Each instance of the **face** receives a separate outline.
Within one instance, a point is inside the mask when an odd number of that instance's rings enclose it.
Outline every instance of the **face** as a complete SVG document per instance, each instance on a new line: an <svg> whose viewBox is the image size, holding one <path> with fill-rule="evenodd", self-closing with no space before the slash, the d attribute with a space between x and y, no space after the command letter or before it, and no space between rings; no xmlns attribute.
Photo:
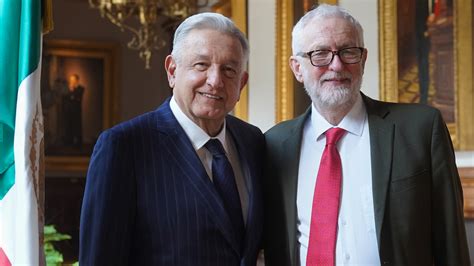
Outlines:
<svg viewBox="0 0 474 266"><path fill-rule="evenodd" d="M221 126L227 113L231 111L239 100L241 90L246 84L248 75L243 69L243 49L237 39L214 30L204 29L200 30L192 30L187 36L182 47L182 53L175 59L171 54L167 57L165 63L169 84L173 91L174 96L181 109L188 117L205 130L210 125L216 125Z"/></svg>
<svg viewBox="0 0 474 266"><path fill-rule="evenodd" d="M70 77L69 75L69 88L75 88L78 84L78 80L76 76L75 75L71 75Z"/></svg>
<svg viewBox="0 0 474 266"><path fill-rule="evenodd" d="M366 49L363 54L361 62L354 64L343 64L338 55L334 57L330 65L321 67L316 67L312 65L309 59L298 56L292 56L290 59L290 65L295 75L296 79L304 84L305 88L316 107L325 108L338 108L344 106L352 106L356 99L360 89L362 81L362 77L367 54ZM357 31L349 22L341 18L333 17L310 22L304 29L305 33L302 37L302 43L303 52L308 52L313 50L322 49L334 51L349 47L358 47L362 45Z"/></svg>

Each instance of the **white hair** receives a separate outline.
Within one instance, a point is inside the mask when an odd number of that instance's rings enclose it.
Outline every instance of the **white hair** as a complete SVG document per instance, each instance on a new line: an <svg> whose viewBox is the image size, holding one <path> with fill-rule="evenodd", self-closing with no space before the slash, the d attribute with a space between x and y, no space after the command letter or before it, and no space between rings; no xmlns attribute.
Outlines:
<svg viewBox="0 0 474 266"><path fill-rule="evenodd" d="M173 42L173 49L171 53L178 61L183 48L182 47L188 34L193 30L200 29L212 29L235 38L240 42L243 53L243 66L245 66L248 61L249 53L249 47L247 38L245 36L230 19L218 13L205 12L203 13L199 13L189 17L184 20L175 31Z"/></svg>
<svg viewBox="0 0 474 266"><path fill-rule="evenodd" d="M320 4L318 7L306 13L297 23L294 27L292 33L292 46L293 56L299 52L307 52L305 51L301 51L301 40L304 33L305 28L309 23L323 18L327 18L334 17L341 18L347 21L353 25L358 32L360 44L358 45L364 46L363 31L361 24L346 10L340 7L326 4Z"/></svg>

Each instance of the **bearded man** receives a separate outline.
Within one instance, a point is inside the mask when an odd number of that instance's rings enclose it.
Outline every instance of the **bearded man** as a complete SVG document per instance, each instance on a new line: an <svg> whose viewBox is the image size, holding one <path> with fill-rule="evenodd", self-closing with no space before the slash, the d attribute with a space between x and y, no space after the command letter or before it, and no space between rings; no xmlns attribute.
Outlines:
<svg viewBox="0 0 474 266"><path fill-rule="evenodd" d="M264 234L266 265L470 265L463 214L463 197L450 136L439 111L426 105L385 103L371 99L360 92L367 54L364 44L362 26L346 11L337 6L321 5L301 18L294 28L290 66L297 80L303 84L313 103L303 115L275 126L266 133L266 170L264 181Z"/></svg>

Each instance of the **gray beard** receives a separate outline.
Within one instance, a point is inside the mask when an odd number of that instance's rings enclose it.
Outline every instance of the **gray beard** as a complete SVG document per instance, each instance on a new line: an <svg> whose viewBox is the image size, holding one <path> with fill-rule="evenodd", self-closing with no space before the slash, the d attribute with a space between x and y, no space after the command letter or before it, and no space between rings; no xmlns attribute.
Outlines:
<svg viewBox="0 0 474 266"><path fill-rule="evenodd" d="M317 102L318 102L323 105L321 106L330 107L335 107L343 105L346 105L349 101L350 103L352 92L351 94L351 89L346 87L338 87L331 89L327 89L323 91L318 91L321 93L316 93L315 97L316 97Z"/></svg>
<svg viewBox="0 0 474 266"><path fill-rule="evenodd" d="M344 86L341 86L333 88L325 88L322 86L318 86L318 84L309 84L310 87L314 87L309 89L305 85L305 91L310 97L313 103L322 108L327 110L352 107L356 100L361 87L362 82L362 78L355 81L353 88Z"/></svg>
<svg viewBox="0 0 474 266"><path fill-rule="evenodd" d="M345 108L353 105L355 101L356 97L356 93L351 88L345 87L338 87L330 89L310 90L305 87L306 92L310 97L313 103L322 108L328 110L338 108Z"/></svg>

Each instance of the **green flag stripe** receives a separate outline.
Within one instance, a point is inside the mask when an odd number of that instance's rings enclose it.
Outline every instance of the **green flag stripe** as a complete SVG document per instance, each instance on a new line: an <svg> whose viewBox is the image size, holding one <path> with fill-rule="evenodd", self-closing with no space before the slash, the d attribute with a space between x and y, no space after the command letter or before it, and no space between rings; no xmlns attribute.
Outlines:
<svg viewBox="0 0 474 266"><path fill-rule="evenodd" d="M17 95L20 83L37 68L40 56L41 19L40 14L41 0L1 0L0 5L0 43L0 131L2 138L0 141L0 200L14 183L15 174L14 169L13 139L14 135Z"/></svg>
<svg viewBox="0 0 474 266"><path fill-rule="evenodd" d="M20 32L19 59L19 74L18 87L23 80L35 70L38 66L40 55L40 37L42 24L41 23L41 0L23 0Z"/></svg>

